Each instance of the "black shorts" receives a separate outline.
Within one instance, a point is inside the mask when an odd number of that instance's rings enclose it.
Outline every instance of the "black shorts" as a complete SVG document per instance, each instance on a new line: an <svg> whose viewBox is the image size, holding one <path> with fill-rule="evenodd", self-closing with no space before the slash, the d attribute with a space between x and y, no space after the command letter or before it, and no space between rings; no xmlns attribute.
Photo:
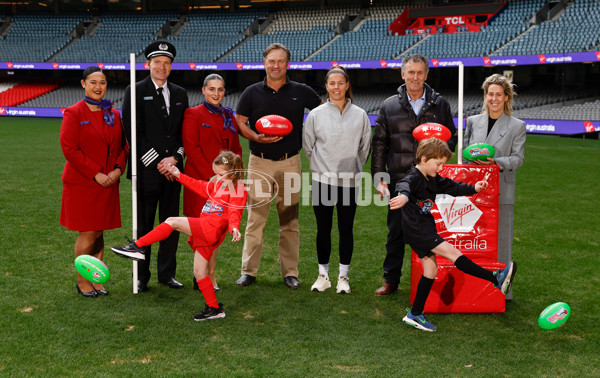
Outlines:
<svg viewBox="0 0 600 378"><path fill-rule="evenodd" d="M408 241L408 243L412 249L416 253L419 258L423 258L431 254L433 249L445 241L441 236L436 235L432 238Z"/></svg>

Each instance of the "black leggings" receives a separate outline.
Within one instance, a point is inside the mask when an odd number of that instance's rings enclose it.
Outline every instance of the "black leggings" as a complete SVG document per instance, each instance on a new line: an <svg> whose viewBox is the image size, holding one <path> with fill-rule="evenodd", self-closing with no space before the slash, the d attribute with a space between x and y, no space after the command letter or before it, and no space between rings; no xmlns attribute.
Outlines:
<svg viewBox="0 0 600 378"><path fill-rule="evenodd" d="M351 261L353 250L353 225L356 211L357 189L354 187L338 187L314 181L312 183L312 202L317 224L317 234L316 245L319 264L328 264L331 252L331 235L333 219L333 210L335 205L337 210L339 241L339 254L340 264L349 265Z"/></svg>

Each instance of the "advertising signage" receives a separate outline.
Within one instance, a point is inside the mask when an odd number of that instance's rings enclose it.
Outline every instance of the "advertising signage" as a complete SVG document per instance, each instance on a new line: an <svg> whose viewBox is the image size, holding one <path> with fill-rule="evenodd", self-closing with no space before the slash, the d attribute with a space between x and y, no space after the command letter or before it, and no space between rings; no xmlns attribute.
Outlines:
<svg viewBox="0 0 600 378"><path fill-rule="evenodd" d="M523 119L526 123L527 133L533 133L546 134L567 135L582 134L600 131L600 122L596 121L550 120ZM65 108L43 108L21 107L4 107L0 106L0 118L8 116L17 117L47 117L62 118ZM369 119L373 126L378 115L368 115ZM458 119L454 117L454 123L458 125Z"/></svg>
<svg viewBox="0 0 600 378"><path fill-rule="evenodd" d="M556 64L563 63L587 63L600 61L600 51L587 52L512 56L471 57L461 58L430 59L430 67L454 67L462 64L467 67L479 67ZM0 62L0 69L9 70L31 69L36 70L83 70L90 66L97 66L105 70L129 70L129 63L72 63L50 62ZM400 68L402 60L372 60L368 61L324 61L302 62L290 62L289 70L325 70L338 65L343 66L347 69L389 69ZM190 70L194 71L213 70L265 70L262 62L209 63L195 62L175 62L172 66L172 70ZM148 70L147 63L136 63L136 70Z"/></svg>

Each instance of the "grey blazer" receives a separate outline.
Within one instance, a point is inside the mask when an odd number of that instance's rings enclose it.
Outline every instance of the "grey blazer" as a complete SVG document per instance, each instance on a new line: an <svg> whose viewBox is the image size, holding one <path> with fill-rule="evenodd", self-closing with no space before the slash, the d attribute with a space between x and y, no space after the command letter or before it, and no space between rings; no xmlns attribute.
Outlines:
<svg viewBox="0 0 600 378"><path fill-rule="evenodd" d="M524 148L526 137L526 123L518 119L503 113L498 119L491 130L489 135L486 136L488 127L488 114L484 114L468 117L464 138L464 148L475 143L486 143L492 145L495 149L494 161L500 166L499 201L500 204L514 204L516 170L524 163Z"/></svg>

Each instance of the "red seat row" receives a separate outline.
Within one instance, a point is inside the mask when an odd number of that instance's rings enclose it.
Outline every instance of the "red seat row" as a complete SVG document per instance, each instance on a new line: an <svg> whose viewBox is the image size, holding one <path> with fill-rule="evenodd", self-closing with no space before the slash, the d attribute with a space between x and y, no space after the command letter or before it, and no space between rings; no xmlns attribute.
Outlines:
<svg viewBox="0 0 600 378"><path fill-rule="evenodd" d="M50 92L58 88L58 84L45 84L21 83L0 93L0 106L7 107L16 106L23 103Z"/></svg>

